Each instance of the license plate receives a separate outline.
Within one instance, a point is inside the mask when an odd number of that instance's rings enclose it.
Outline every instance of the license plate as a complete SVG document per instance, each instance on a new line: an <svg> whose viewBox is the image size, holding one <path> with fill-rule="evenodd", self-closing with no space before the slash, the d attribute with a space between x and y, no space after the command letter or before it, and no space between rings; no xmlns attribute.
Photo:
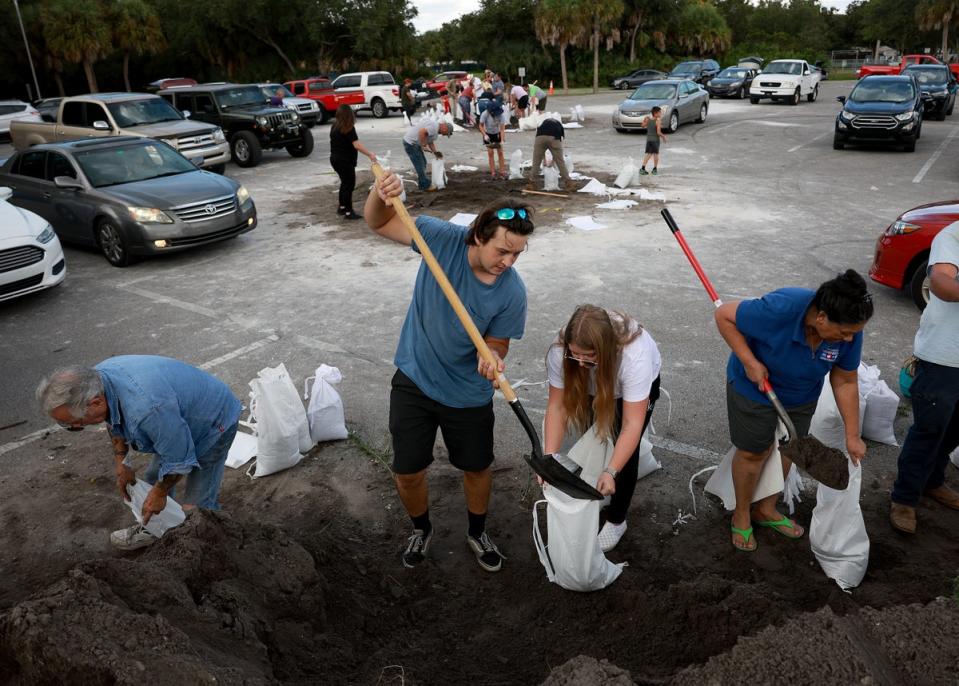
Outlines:
<svg viewBox="0 0 959 686"><path fill-rule="evenodd" d="M773 91L765 90L764 89L763 94L768 95L772 95L773 93Z"/></svg>

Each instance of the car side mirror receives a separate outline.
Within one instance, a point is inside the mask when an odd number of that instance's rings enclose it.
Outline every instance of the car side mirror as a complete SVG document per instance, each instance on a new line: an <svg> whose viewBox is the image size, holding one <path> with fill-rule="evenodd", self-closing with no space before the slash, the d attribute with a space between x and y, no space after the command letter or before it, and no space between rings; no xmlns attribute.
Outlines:
<svg viewBox="0 0 959 686"><path fill-rule="evenodd" d="M804 75L808 75L810 74L810 70L808 69L804 69L803 74Z"/></svg>
<svg viewBox="0 0 959 686"><path fill-rule="evenodd" d="M192 113L188 110L183 110L182 113L184 119L189 119Z"/></svg>
<svg viewBox="0 0 959 686"><path fill-rule="evenodd" d="M846 100L846 96L837 96L836 99L839 102L843 104L845 104Z"/></svg>
<svg viewBox="0 0 959 686"><path fill-rule="evenodd" d="M101 120L97 120L93 122L92 126L94 130L103 131L109 131L111 127L106 121Z"/></svg>
<svg viewBox="0 0 959 686"><path fill-rule="evenodd" d="M85 187L79 181L69 176L58 176L54 178L54 183L56 187L67 190L81 190Z"/></svg>

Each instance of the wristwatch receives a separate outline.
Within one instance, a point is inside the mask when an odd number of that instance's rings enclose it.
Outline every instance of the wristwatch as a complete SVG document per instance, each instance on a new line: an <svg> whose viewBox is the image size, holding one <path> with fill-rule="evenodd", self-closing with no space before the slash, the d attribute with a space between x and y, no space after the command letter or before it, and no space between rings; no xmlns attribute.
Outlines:
<svg viewBox="0 0 959 686"><path fill-rule="evenodd" d="M619 471L611 467L607 467L602 471L611 475L614 479L617 478Z"/></svg>

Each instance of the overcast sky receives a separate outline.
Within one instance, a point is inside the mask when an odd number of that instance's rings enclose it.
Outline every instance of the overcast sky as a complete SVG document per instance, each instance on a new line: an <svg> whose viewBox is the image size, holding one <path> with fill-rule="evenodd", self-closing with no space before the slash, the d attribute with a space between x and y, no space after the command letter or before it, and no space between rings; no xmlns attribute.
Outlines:
<svg viewBox="0 0 959 686"><path fill-rule="evenodd" d="M422 33L429 30L438 28L444 23L476 9L478 5L476 0L413 0L413 4L417 7L419 13L413 24L418 32ZM820 0L821 4L827 7L834 7L843 12L852 0Z"/></svg>

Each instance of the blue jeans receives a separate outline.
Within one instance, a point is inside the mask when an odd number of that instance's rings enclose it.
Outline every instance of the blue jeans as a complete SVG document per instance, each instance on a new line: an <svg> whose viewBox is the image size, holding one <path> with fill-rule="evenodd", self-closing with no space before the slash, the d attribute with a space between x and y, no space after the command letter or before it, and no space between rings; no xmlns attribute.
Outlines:
<svg viewBox="0 0 959 686"><path fill-rule="evenodd" d="M403 142L404 148L413 165L418 177L418 185L420 190L425 190L430 187L431 183L429 178L426 173L426 159L422 147L418 144L410 144L404 140Z"/></svg>
<svg viewBox="0 0 959 686"><path fill-rule="evenodd" d="M181 504L193 505L207 509L219 510L218 496L227 457L239 425L235 424L224 430L223 434L206 454L198 457L200 466L193 469L186 477L183 497L178 499L174 494L174 488L168 494ZM143 480L152 485L156 483L161 465L159 456L154 456L143 475Z"/></svg>
<svg viewBox="0 0 959 686"><path fill-rule="evenodd" d="M949 460L949 455L959 444L959 368L940 365L920 360L917 364L915 378L911 388L914 422L905 439L898 461L898 474L891 496L893 502L914 507L918 505L922 494L943 485L945 469Z"/></svg>

